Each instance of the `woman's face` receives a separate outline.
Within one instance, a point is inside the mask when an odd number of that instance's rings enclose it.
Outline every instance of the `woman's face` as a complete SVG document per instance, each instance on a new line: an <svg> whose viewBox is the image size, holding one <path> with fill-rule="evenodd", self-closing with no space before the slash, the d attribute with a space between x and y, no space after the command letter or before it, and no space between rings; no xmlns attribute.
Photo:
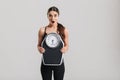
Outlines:
<svg viewBox="0 0 120 80"><path fill-rule="evenodd" d="M48 13L48 17L50 24L53 24L58 22L58 16L59 16L57 12L55 11L51 11Z"/></svg>

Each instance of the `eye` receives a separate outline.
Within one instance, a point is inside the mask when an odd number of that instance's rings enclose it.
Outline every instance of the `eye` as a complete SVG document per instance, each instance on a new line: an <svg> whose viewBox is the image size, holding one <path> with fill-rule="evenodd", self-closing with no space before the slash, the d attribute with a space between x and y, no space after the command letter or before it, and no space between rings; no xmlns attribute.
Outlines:
<svg viewBox="0 0 120 80"><path fill-rule="evenodd" d="M52 15L50 14L47 16L52 17Z"/></svg>
<svg viewBox="0 0 120 80"><path fill-rule="evenodd" d="M57 14L55 14L54 17L57 17Z"/></svg>

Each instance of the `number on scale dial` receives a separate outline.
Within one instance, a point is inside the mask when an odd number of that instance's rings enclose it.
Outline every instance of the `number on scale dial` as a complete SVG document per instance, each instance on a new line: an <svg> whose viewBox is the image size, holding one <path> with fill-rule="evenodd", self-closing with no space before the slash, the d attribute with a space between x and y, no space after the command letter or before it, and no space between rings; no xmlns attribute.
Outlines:
<svg viewBox="0 0 120 80"><path fill-rule="evenodd" d="M48 35L46 38L46 43L49 47L53 48L58 46L59 42L58 37L54 35Z"/></svg>

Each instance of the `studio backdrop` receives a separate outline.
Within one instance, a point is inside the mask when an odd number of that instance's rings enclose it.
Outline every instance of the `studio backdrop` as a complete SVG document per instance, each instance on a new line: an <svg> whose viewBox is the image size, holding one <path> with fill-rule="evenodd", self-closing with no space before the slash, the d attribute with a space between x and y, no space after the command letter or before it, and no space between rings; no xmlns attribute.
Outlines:
<svg viewBox="0 0 120 80"><path fill-rule="evenodd" d="M63 24L69 31L69 49L66 53L64 57L65 61L65 73L64 80L120 80L120 4L120 0L0 0L0 80L42 80L40 71L41 57L42 56L39 52L37 48L38 38L38 32L40 28L46 26L48 23L47 15L47 11L49 7L54 6L58 7L60 11L59 22Z"/></svg>

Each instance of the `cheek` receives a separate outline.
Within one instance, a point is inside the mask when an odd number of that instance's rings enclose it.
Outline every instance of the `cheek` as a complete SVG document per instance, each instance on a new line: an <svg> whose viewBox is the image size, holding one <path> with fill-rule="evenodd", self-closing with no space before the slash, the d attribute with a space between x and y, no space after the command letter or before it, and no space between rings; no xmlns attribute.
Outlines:
<svg viewBox="0 0 120 80"><path fill-rule="evenodd" d="M53 18L49 17L47 18L50 20Z"/></svg>

